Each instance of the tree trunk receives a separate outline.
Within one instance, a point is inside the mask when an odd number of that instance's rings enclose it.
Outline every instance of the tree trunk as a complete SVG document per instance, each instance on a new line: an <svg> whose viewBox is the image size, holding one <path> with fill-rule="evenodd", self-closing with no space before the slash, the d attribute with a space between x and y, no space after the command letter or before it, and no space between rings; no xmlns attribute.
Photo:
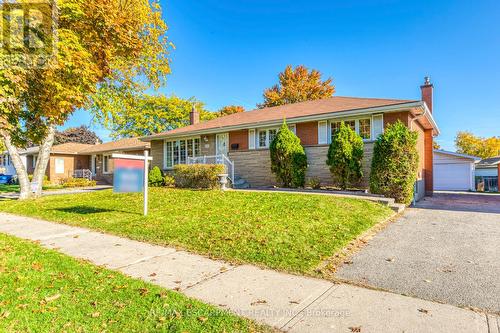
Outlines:
<svg viewBox="0 0 500 333"><path fill-rule="evenodd" d="M10 135L2 131L0 134L4 140L5 145L8 151L16 171L20 187L20 200L27 199L31 197L31 187L26 168L22 161L18 151L16 147L12 143Z"/></svg>
<svg viewBox="0 0 500 333"><path fill-rule="evenodd" d="M34 191L34 197L40 197L42 193L43 181L47 167L50 157L50 153L54 142L55 132L55 125L49 125L48 132L42 143L39 148L38 156L36 166L34 171L33 178L32 182L37 182L38 186L35 193Z"/></svg>

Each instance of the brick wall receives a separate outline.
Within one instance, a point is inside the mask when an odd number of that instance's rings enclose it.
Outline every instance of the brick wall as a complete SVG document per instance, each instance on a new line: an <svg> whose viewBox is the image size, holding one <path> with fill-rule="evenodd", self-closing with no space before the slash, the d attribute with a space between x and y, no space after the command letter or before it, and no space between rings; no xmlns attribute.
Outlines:
<svg viewBox="0 0 500 333"><path fill-rule="evenodd" d="M425 146L424 153L424 162L425 170L424 168L425 189L426 195L432 195L433 191L433 130L425 130L424 133Z"/></svg>
<svg viewBox="0 0 500 333"><path fill-rule="evenodd" d="M271 171L271 167L270 154L268 149L256 150L236 152L229 152L229 158L235 162L235 174L247 180L252 187L263 187L276 185L276 181L274 176ZM308 162L309 166L306 173L306 178L316 177L320 179L323 185L332 185L332 180L328 165L326 163L328 145L320 146L306 147L305 151L308 158ZM362 187L368 187L372 156L373 156L373 143L365 143L365 154L363 162L363 176Z"/></svg>
<svg viewBox="0 0 500 333"><path fill-rule="evenodd" d="M75 170L80 169L90 169L90 156L84 155L66 155L56 154L54 155L50 155L49 163L48 165L46 174L48 175L50 181L54 183L58 182L62 179L72 177ZM61 159L64 161L64 171L61 173L56 173L56 160Z"/></svg>
<svg viewBox="0 0 500 333"><path fill-rule="evenodd" d="M302 145L304 146L313 145L317 145L318 143L318 122L306 122L304 123L300 123L296 124L296 134L301 140Z"/></svg>
<svg viewBox="0 0 500 333"><path fill-rule="evenodd" d="M201 153L201 156L211 156L215 155L216 149L216 135L214 134L211 134L207 135L202 135L201 140L201 145L200 149ZM204 138L208 138L206 142Z"/></svg>
<svg viewBox="0 0 500 333"><path fill-rule="evenodd" d="M397 120L399 120L404 124L409 127L410 121L410 113L408 112L396 112L394 113L385 113L383 117L384 117L384 128L385 128L390 124L397 122Z"/></svg>
<svg viewBox="0 0 500 333"><path fill-rule="evenodd" d="M232 150L232 148L231 148L233 144L238 144L238 147L239 146L237 150L248 150L248 141L249 143L248 134L248 130L240 130L238 131L233 131L229 132L229 149Z"/></svg>
<svg viewBox="0 0 500 333"><path fill-rule="evenodd" d="M163 170L164 164L163 166L164 152L164 141L162 140L154 140L152 141L151 142L151 155L153 159L152 162L152 167L156 166Z"/></svg>
<svg viewBox="0 0 500 333"><path fill-rule="evenodd" d="M235 174L245 179L253 187L266 187L276 185L276 181L274 176L271 172L271 168L270 153L268 149L261 149L263 150L239 151L235 151L229 152L229 158L234 162Z"/></svg>

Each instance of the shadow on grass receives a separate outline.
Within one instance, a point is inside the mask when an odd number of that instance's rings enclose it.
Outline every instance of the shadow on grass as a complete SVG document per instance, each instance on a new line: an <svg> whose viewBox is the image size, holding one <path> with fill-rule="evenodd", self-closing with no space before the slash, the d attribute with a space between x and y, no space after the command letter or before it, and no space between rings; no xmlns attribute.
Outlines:
<svg viewBox="0 0 500 333"><path fill-rule="evenodd" d="M72 206L74 207L56 208L54 209L61 212L69 213L80 214L84 215L87 214L96 214L100 213L117 212L123 212L125 211L100 208L99 208L88 206ZM125 212L128 213L130 212Z"/></svg>

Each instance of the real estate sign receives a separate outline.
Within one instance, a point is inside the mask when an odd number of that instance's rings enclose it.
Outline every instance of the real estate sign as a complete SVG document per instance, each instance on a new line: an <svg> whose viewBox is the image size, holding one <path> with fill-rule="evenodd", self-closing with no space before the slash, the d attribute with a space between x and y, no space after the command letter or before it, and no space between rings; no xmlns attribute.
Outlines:
<svg viewBox="0 0 500 333"><path fill-rule="evenodd" d="M145 165L144 161L139 160L127 159L123 159L119 158L114 160L114 176L113 180L114 190L115 193L128 193L143 192L144 188L144 169Z"/></svg>
<svg viewBox="0 0 500 333"><path fill-rule="evenodd" d="M113 181L114 193L133 193L142 192L144 195L144 215L147 215L148 209L148 168L149 162L153 159L149 156L148 151L145 151L143 156L119 154L113 154L112 156L114 163L114 176Z"/></svg>

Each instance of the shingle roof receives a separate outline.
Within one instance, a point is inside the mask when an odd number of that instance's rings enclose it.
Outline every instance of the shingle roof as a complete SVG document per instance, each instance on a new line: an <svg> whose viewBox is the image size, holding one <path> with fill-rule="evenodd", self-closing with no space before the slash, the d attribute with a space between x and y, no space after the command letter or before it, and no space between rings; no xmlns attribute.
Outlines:
<svg viewBox="0 0 500 333"><path fill-rule="evenodd" d="M127 138L115 141L92 146L85 150L80 153L91 154L107 152L115 151L132 150L141 150L150 148L150 144L146 142L141 141L137 138Z"/></svg>
<svg viewBox="0 0 500 333"><path fill-rule="evenodd" d="M95 146L95 145L76 143L66 143L64 144L56 145L52 147L51 152L51 153L60 154L78 154L90 148Z"/></svg>
<svg viewBox="0 0 500 333"><path fill-rule="evenodd" d="M64 143L66 144L54 145L51 149L51 154L69 154L73 155L82 153L85 150L95 146L95 145L84 144L78 143ZM36 146L32 147L22 150L20 150L20 154L25 155L38 154L40 147Z"/></svg>
<svg viewBox="0 0 500 333"><path fill-rule="evenodd" d="M477 167L494 167L500 164L500 156L495 157L481 160L477 165Z"/></svg>
<svg viewBox="0 0 500 333"><path fill-rule="evenodd" d="M319 115L337 112L371 108L395 105L419 101L413 100L366 98L342 97L336 96L326 99L303 102L268 108L254 110L230 115L214 119L209 121L196 124L143 138L144 140L153 139L156 137L168 136L198 131L221 128L231 126L243 125L280 120L284 118L288 120L299 117Z"/></svg>

